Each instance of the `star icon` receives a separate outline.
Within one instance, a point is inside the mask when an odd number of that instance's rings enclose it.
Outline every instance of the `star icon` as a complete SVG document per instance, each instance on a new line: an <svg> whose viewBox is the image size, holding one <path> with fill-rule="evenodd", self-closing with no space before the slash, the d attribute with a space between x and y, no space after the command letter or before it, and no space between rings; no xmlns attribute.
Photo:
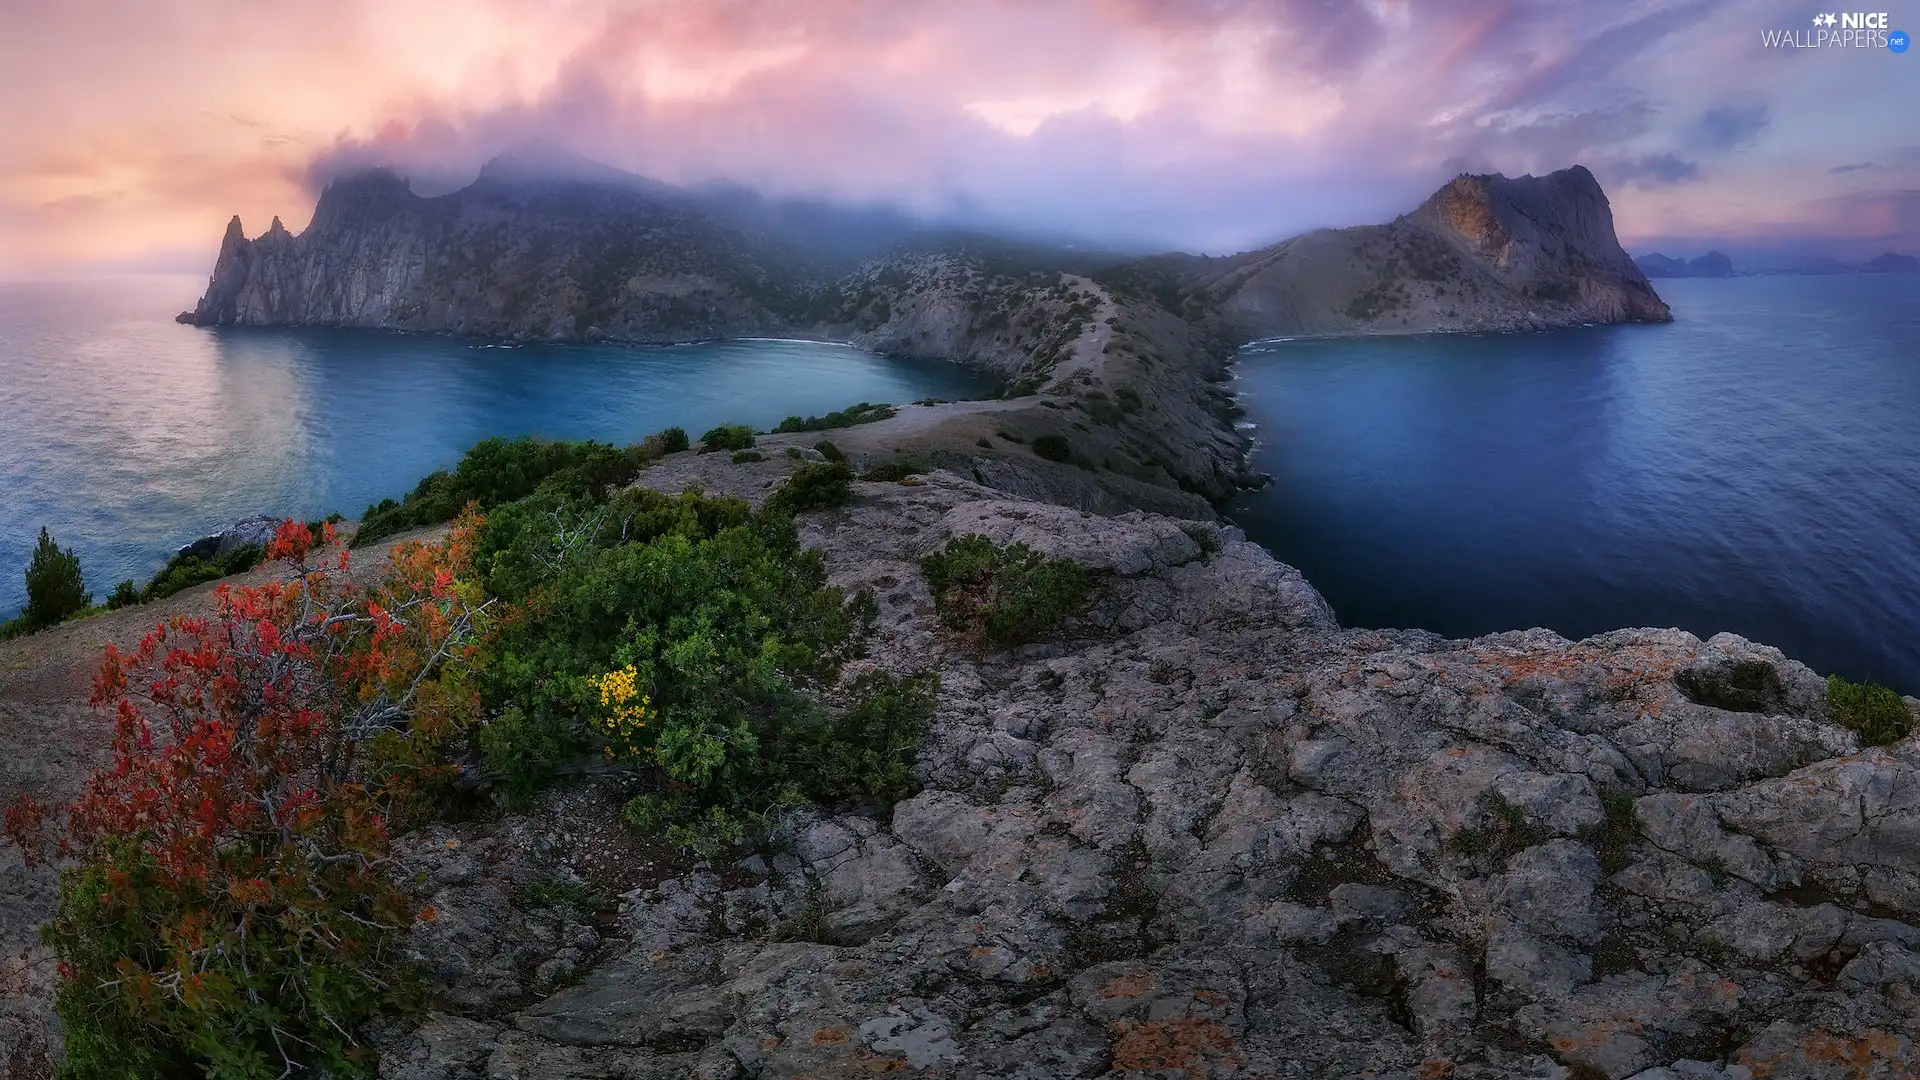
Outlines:
<svg viewBox="0 0 1920 1080"><path fill-rule="evenodd" d="M1829 13L1824 15L1825 25L1830 28L1836 24L1837 20L1836 15Z"/></svg>

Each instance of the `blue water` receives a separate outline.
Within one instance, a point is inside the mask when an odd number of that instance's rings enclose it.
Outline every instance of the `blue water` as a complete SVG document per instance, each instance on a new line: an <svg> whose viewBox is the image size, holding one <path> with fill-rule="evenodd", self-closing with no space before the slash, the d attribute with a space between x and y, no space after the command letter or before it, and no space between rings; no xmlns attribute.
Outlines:
<svg viewBox="0 0 1920 1080"><path fill-rule="evenodd" d="M1456 636L1543 625L1573 638L1624 626L1677 626L1703 636L1726 630L1779 647L1816 668L1920 692L1920 275L1661 280L1677 321L1663 326L1595 327L1548 333L1269 343L1247 347L1236 370L1258 441L1255 466L1274 475L1274 487L1238 499L1231 512L1251 536L1306 573L1348 625L1425 628Z"/></svg>
<svg viewBox="0 0 1920 1080"><path fill-rule="evenodd" d="M629 442L676 423L695 434L724 421L769 427L790 414L818 414L857 402L980 396L985 384L955 365L888 360L844 346L787 342L747 342L652 348L566 346L498 348L448 338L368 332L190 328L170 321L202 289L205 279L165 277L70 284L0 285L0 621L25 603L23 572L41 525L77 553L96 600L124 577L144 582L178 546L234 520L257 512L310 517L334 511L356 516L370 501L406 494L427 471L454 464L466 448L486 436L530 434Z"/></svg>

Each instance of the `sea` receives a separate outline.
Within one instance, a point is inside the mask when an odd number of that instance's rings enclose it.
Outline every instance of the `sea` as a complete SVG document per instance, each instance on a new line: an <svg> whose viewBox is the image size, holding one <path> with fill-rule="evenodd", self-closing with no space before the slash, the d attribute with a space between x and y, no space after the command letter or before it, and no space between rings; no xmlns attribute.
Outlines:
<svg viewBox="0 0 1920 1080"><path fill-rule="evenodd" d="M1253 466L1274 476L1272 487L1238 497L1229 513L1248 535L1303 571L1348 626L1424 628L1457 638L1541 626L1575 639L1620 627L1679 627L1703 637L1725 631L1776 646L1815 669L1920 695L1920 274L1665 279L1654 283L1675 314L1672 324L1591 327L1509 335L1466 334L1260 342L1241 350L1236 387L1257 445Z"/></svg>
<svg viewBox="0 0 1920 1080"><path fill-rule="evenodd" d="M1225 508L1250 536L1305 572L1348 626L1425 628L1455 637L1542 626L1574 638L1626 626L1677 626L1705 637L1724 630L1777 646L1816 669L1920 692L1920 275L1660 280L1675 322L1507 335L1448 335L1260 342L1243 348L1234 372L1259 468L1275 480ZM902 362L831 344L756 340L669 347L497 346L440 336L348 331L188 328L170 319L199 293L203 278L148 277L0 287L0 618L24 603L23 571L41 525L77 553L96 598L124 577L143 582L181 545L249 514L354 515L495 434L631 441L672 424L697 434L723 421L769 427L790 414L819 414L854 402L978 396L989 387L953 364Z"/></svg>
<svg viewBox="0 0 1920 1080"><path fill-rule="evenodd" d="M675 424L694 436L722 422L770 428L789 415L818 415L853 404L983 396L991 387L954 363L901 361L836 344L772 340L655 347L492 345L444 336L366 331L188 327L172 321L204 289L204 277L150 276L42 284L0 284L0 622L25 604L24 573L41 527L79 556L87 585L99 601L123 578L143 583L181 546L248 515L268 514L310 519L334 512L353 518L382 497L402 497L432 470L454 466L467 447L488 436L534 435L628 443Z"/></svg>

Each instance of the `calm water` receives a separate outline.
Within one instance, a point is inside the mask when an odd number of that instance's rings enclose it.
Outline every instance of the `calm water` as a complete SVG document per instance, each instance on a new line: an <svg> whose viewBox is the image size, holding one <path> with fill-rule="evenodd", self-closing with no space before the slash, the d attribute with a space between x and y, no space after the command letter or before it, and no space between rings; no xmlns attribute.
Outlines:
<svg viewBox="0 0 1920 1080"><path fill-rule="evenodd" d="M1677 322L1659 327L1599 327L1540 334L1271 343L1248 347L1237 370L1259 441L1255 466L1275 475L1274 487L1239 499L1233 514L1252 536L1304 571L1349 625L1424 628L1458 636L1542 625L1574 638L1621 626L1678 626L1703 636L1727 630L1776 646L1817 668L1920 692L1920 276L1891 275L1658 281Z"/></svg>
<svg viewBox="0 0 1920 1080"><path fill-rule="evenodd" d="M428 471L455 463L466 447L489 435L538 434L628 442L675 423L695 434L724 421L768 427L790 414L818 414L856 402L975 396L986 387L957 366L886 360L851 348L807 343L751 342L658 348L570 347L488 348L448 338L337 331L204 330L170 321L205 286L198 277L130 279L108 283L0 286L0 621L24 604L23 571L41 524L77 552L97 600L122 577L144 581L180 544L255 512L315 516L335 510L355 516L372 500L405 494Z"/></svg>

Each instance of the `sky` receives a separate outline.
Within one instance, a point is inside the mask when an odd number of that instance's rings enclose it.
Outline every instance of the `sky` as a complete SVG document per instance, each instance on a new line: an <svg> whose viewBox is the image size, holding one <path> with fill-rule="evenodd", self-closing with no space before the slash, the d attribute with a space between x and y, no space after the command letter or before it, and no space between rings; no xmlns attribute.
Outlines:
<svg viewBox="0 0 1920 1080"><path fill-rule="evenodd" d="M1607 190L1630 251L1803 244L1920 250L1920 53L1876 48L1764 49L1763 30L1811 30L1822 5L1750 0L336 0L0 0L0 276L21 278L85 268L206 270L232 214L257 236L275 214L298 232L327 180L373 165L395 165L425 191L459 185L493 154L536 140L673 183L731 180L771 193L900 206L921 214L1137 246L1220 252L1255 246L1313 227L1388 220L1459 171L1537 172L1585 163ZM1919 6L1889 13L1892 27L1920 30Z"/></svg>

